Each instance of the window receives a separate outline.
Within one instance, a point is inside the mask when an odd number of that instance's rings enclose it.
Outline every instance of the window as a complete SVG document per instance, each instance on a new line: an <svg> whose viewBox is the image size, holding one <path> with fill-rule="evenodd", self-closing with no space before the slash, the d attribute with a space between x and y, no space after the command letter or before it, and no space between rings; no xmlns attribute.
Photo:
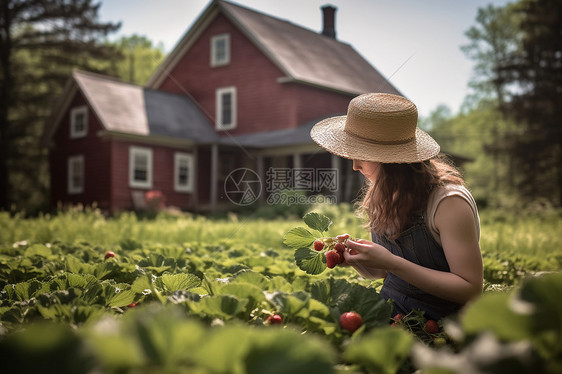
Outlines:
<svg viewBox="0 0 562 374"><path fill-rule="evenodd" d="M76 138L84 137L87 135L88 119L88 110L87 106L82 106L80 107L76 107L71 110L70 127L70 138Z"/></svg>
<svg viewBox="0 0 562 374"><path fill-rule="evenodd" d="M68 194L78 194L83 193L84 189L84 155L76 155L68 158L67 171L67 178L68 176L67 184Z"/></svg>
<svg viewBox="0 0 562 374"><path fill-rule="evenodd" d="M148 188L152 188L153 158L152 149L148 148L138 147L130 147L129 158L129 183L131 187Z"/></svg>
<svg viewBox="0 0 562 374"><path fill-rule="evenodd" d="M191 154L181 153L175 153L174 164L174 187L175 191L182 192L193 192L193 177L194 173L193 164L193 157Z"/></svg>
<svg viewBox="0 0 562 374"><path fill-rule="evenodd" d="M216 94L216 130L225 130L232 129L236 127L236 87L227 87L223 88L217 89Z"/></svg>
<svg viewBox="0 0 562 374"><path fill-rule="evenodd" d="M230 64L230 34L220 34L222 35L217 35L211 38L211 67L216 67Z"/></svg>

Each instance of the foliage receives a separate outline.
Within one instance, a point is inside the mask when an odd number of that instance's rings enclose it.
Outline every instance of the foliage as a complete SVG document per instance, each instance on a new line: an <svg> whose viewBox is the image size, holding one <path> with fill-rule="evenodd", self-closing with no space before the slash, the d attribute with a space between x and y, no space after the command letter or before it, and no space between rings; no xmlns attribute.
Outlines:
<svg viewBox="0 0 562 374"><path fill-rule="evenodd" d="M109 220L95 211L70 211L56 215L29 219L0 214L0 225L8 230L0 231L0 372L37 372L49 366L68 372L175 372L218 373L349 372L390 373L422 371L463 373L469 368L475 372L559 372L562 362L560 349L562 305L559 300L562 284L560 274L562 254L552 250L559 247L560 215L505 216L482 212L485 269L489 267L486 259L501 261L511 260L516 270L489 280L508 286L503 292L487 292L456 315L439 322L439 333L427 333L423 313L415 311L401 319L399 325L391 328L391 306L376 293L377 283L363 279L350 268L337 268L312 277L296 267L292 251L282 244L282 235L300 222L226 219L213 220L192 216L171 217L161 214L153 220L139 220L129 213ZM332 225L316 212L306 217L305 223L329 235L348 231L340 222L359 224L347 207L325 207L322 212L340 212ZM363 326L352 334L339 327L339 314L352 309L363 316ZM282 325L268 324L267 316L281 314ZM531 275L549 270L556 272L538 277ZM108 250L115 252L115 257L104 259ZM201 229L199 237L191 234Z"/></svg>
<svg viewBox="0 0 562 374"><path fill-rule="evenodd" d="M562 24L562 3L558 0L522 0L514 5L514 11L520 19L518 26L521 37L520 49L509 54L498 69L499 78L507 85L513 87L510 93L511 99L505 114L520 124L519 131L506 134L497 144L498 149L510 155L518 165L520 176L517 187L527 199L544 199L549 201L555 206L562 206L562 166L560 162L562 155L562 130L560 120L562 116L562 109L559 104L562 100Z"/></svg>
<svg viewBox="0 0 562 374"><path fill-rule="evenodd" d="M70 1L64 0L42 1L25 1L7 0L2 2L1 12L0 63L2 73L0 77L0 209L7 210L11 208L10 203L17 203L18 210L44 204L48 183L46 175L46 151L40 143L44 125L73 68L79 67L90 70L94 69L100 61L106 61L117 55L115 49L101 43L101 39L119 28L119 24L103 23L98 20L97 15L100 4L95 4L90 0Z"/></svg>
<svg viewBox="0 0 562 374"><path fill-rule="evenodd" d="M497 102L499 108L503 108L506 101L507 88L504 82L497 77L499 67L509 55L519 48L517 15L512 10L512 4L504 7L496 7L490 4L479 9L475 20L477 25L471 26L465 33L470 42L466 45L462 46L461 50L470 58L476 62L473 74L469 85L473 90L476 101L492 99Z"/></svg>
<svg viewBox="0 0 562 374"><path fill-rule="evenodd" d="M494 207L508 205L508 196L513 196L514 192L512 185L512 166L506 157L499 158L499 154L491 154L486 151L490 144L494 142L496 132L505 132L514 127L512 123L504 120L499 111L490 106L483 106L465 113L461 113L452 118L439 117L432 122L431 133L444 150L471 159L462 166L465 179L473 195L480 206L490 206Z"/></svg>
<svg viewBox="0 0 562 374"><path fill-rule="evenodd" d="M466 34L471 42L462 49L476 62L475 75L471 85L483 99L492 101L505 119L513 123L507 128L502 128L501 121L490 122L491 133L485 150L493 156L494 169L504 162L507 166L508 176L507 181L517 192L517 198L525 203L541 200L548 201L558 208L562 203L562 181L560 177L561 139L560 119L562 115L559 103L562 99L562 46L560 36L562 29L562 21L559 16L562 4L559 0L521 0L503 7L488 6L479 10L476 26L471 27Z"/></svg>
<svg viewBox="0 0 562 374"><path fill-rule="evenodd" d="M147 37L135 34L128 36L123 36L113 44L120 52L123 57L117 60L112 60L111 63L118 77L125 81L141 85L145 85L160 63L164 60L165 54L162 46L153 46L152 42Z"/></svg>
<svg viewBox="0 0 562 374"><path fill-rule="evenodd" d="M2 72L0 76L0 209L13 212L24 210L34 213L48 210L49 181L47 159L47 150L42 142L45 127L74 68L111 75L143 85L164 57L163 49L155 47L146 37L137 35L123 37L113 44L104 39L119 28L120 24L99 22L98 11L100 5L90 0L71 1L65 0L55 0L46 2L5 0L0 10L1 14L0 63Z"/></svg>

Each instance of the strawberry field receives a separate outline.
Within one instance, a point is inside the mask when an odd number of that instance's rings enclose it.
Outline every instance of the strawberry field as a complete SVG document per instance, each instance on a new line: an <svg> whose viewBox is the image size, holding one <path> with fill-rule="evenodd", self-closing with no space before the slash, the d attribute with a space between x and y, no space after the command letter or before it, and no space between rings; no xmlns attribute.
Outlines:
<svg viewBox="0 0 562 374"><path fill-rule="evenodd" d="M558 373L562 372L562 265L562 217L556 212L514 215L483 212L481 245L484 261L485 293L453 317L430 323L418 311L405 316L394 316L391 305L377 295L382 283L361 278L353 269L341 267L326 268L325 251L314 251L314 239L347 233L356 238L369 238L348 205L317 207L308 219L261 219L256 216L229 215L213 219L200 216L159 214L156 218L141 218L129 213L108 219L95 210L77 210L29 219L0 213L0 373L68 372L77 373L407 373L419 370L429 373Z"/></svg>

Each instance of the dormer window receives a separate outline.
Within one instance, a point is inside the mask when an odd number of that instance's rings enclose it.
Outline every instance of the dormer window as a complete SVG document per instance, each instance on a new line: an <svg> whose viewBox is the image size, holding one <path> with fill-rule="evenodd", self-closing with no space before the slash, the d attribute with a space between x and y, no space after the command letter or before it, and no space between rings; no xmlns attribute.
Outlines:
<svg viewBox="0 0 562 374"><path fill-rule="evenodd" d="M230 64L230 34L220 34L222 35L217 35L211 38L211 67L216 67Z"/></svg>
<svg viewBox="0 0 562 374"><path fill-rule="evenodd" d="M88 110L87 106L81 106L72 109L70 115L70 138L79 138L87 136L88 124Z"/></svg>
<svg viewBox="0 0 562 374"><path fill-rule="evenodd" d="M216 90L216 130L227 130L234 129L237 124L237 110L236 87L224 87Z"/></svg>

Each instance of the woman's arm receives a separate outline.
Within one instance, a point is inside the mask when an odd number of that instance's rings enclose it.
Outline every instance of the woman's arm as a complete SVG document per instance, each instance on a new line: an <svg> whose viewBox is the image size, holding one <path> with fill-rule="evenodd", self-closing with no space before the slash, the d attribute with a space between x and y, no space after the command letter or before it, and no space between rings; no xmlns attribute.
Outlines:
<svg viewBox="0 0 562 374"><path fill-rule="evenodd" d="M474 219L471 208L462 198L453 196L444 199L439 205L435 218L435 224L439 231L444 252L450 268L450 272L439 271L423 267L391 253L386 248L366 240L358 241L347 241L347 246L358 252L354 254L344 253L346 262L362 273L366 271L374 274L382 269L392 273L409 283L431 294L445 299L463 304L481 293L482 289L482 261Z"/></svg>

